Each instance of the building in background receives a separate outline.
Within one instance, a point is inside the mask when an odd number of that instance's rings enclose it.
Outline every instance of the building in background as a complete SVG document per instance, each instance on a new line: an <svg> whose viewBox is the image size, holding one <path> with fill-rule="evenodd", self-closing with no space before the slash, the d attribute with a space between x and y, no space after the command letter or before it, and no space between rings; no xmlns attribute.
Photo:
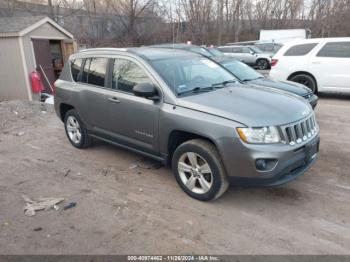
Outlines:
<svg viewBox="0 0 350 262"><path fill-rule="evenodd" d="M51 93L51 88L61 72L64 63L67 59L76 49L76 45L73 35L50 18L38 16L28 16L26 17L4 17L0 18L0 94L0 100L8 99L9 100L15 99L36 100L40 99L32 92L29 75L35 70L40 73L43 84L47 93Z"/></svg>

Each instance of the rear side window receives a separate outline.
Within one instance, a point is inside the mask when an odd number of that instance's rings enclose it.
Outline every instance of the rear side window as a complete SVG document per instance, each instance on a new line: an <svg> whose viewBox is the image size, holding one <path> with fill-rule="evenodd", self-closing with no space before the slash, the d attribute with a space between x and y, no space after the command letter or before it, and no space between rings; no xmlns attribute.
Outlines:
<svg viewBox="0 0 350 262"><path fill-rule="evenodd" d="M291 47L285 52L284 56L302 56L307 54L318 44L316 43L309 43L311 44L306 44L296 45Z"/></svg>
<svg viewBox="0 0 350 262"><path fill-rule="evenodd" d="M89 58L87 59L86 59L84 67L81 81L92 85L104 87L105 80L108 61L108 58Z"/></svg>
<svg viewBox="0 0 350 262"><path fill-rule="evenodd" d="M75 82L80 81L80 72L82 64L83 59L76 59L71 62L71 71L72 77Z"/></svg>
<svg viewBox="0 0 350 262"><path fill-rule="evenodd" d="M232 52L232 47L219 47L218 49L223 52L229 53Z"/></svg>
<svg viewBox="0 0 350 262"><path fill-rule="evenodd" d="M350 42L330 42L332 43L328 43L318 52L317 56L320 57L329 57L346 58L350 58Z"/></svg>
<svg viewBox="0 0 350 262"><path fill-rule="evenodd" d="M247 47L243 47L242 50L243 53L250 53L253 51L251 49Z"/></svg>
<svg viewBox="0 0 350 262"><path fill-rule="evenodd" d="M241 47L233 47L232 50L233 53L242 53L243 52Z"/></svg>
<svg viewBox="0 0 350 262"><path fill-rule="evenodd" d="M121 91L129 93L133 93L133 87L138 84L143 83L152 83L151 79L147 75L144 69L135 63L131 61L123 59L115 59L114 63L113 72L112 85L112 89L117 89Z"/></svg>

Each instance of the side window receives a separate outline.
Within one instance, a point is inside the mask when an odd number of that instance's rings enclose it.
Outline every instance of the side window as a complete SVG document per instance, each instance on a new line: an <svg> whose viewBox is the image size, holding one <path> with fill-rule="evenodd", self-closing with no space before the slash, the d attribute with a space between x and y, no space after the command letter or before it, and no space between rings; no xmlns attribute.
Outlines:
<svg viewBox="0 0 350 262"><path fill-rule="evenodd" d="M247 47L243 47L242 50L243 53L250 53L252 50L251 49Z"/></svg>
<svg viewBox="0 0 350 262"><path fill-rule="evenodd" d="M112 85L112 89L117 89L124 92L133 93L133 87L140 83L152 83L151 79L147 75L145 71L140 66L133 62L128 60L122 59L115 59L114 63L113 72Z"/></svg>
<svg viewBox="0 0 350 262"><path fill-rule="evenodd" d="M240 47L233 47L232 50L233 53L242 53L242 48Z"/></svg>
<svg viewBox="0 0 350 262"><path fill-rule="evenodd" d="M232 52L232 48L230 47L222 47L218 48L218 49L223 52L230 53Z"/></svg>
<svg viewBox="0 0 350 262"><path fill-rule="evenodd" d="M291 47L285 52L284 56L302 56L307 54L318 44L316 43L309 43L311 44L306 44L296 45Z"/></svg>
<svg viewBox="0 0 350 262"><path fill-rule="evenodd" d="M81 78L80 72L82 64L83 59L76 59L72 61L71 62L71 72L73 80L76 82L80 81L80 76Z"/></svg>
<svg viewBox="0 0 350 262"><path fill-rule="evenodd" d="M82 78L82 82L87 83L92 85L104 87L107 66L108 62L108 58L88 58L90 59L86 59L83 71Z"/></svg>
<svg viewBox="0 0 350 262"><path fill-rule="evenodd" d="M346 58L350 58L350 42L330 42L332 43L328 43L322 47L322 49L318 52L317 56L320 57L329 57Z"/></svg>

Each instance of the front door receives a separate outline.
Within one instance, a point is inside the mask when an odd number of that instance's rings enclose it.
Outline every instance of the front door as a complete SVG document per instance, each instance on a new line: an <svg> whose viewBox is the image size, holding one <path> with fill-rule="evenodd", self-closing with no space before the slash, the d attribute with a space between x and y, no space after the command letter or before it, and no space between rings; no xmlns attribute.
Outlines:
<svg viewBox="0 0 350 262"><path fill-rule="evenodd" d="M242 50L243 55L244 59L244 62L247 64L255 64L256 58L256 57L252 50L248 47L243 47Z"/></svg>
<svg viewBox="0 0 350 262"><path fill-rule="evenodd" d="M240 61L245 62L245 57L243 53L242 47L232 47L232 52L231 56Z"/></svg>
<svg viewBox="0 0 350 262"><path fill-rule="evenodd" d="M117 58L111 63L113 64L112 77L110 85L110 91L106 94L109 105L108 121L110 126L110 130L114 133L116 139L128 145L153 153L158 153L158 137L159 107L159 103L142 97L138 97L134 95L132 89L136 84L148 82L153 83L151 75L137 61L121 58Z"/></svg>

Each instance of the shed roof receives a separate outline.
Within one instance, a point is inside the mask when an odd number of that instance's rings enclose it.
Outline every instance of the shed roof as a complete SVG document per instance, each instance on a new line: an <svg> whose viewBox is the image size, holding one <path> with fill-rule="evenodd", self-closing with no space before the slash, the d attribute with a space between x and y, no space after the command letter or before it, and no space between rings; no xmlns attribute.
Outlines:
<svg viewBox="0 0 350 262"><path fill-rule="evenodd" d="M72 34L59 25L54 21L48 17L42 16L28 16L24 17L0 17L0 37L5 37L22 36L37 28L42 25L46 23L50 24L70 38L74 38Z"/></svg>

